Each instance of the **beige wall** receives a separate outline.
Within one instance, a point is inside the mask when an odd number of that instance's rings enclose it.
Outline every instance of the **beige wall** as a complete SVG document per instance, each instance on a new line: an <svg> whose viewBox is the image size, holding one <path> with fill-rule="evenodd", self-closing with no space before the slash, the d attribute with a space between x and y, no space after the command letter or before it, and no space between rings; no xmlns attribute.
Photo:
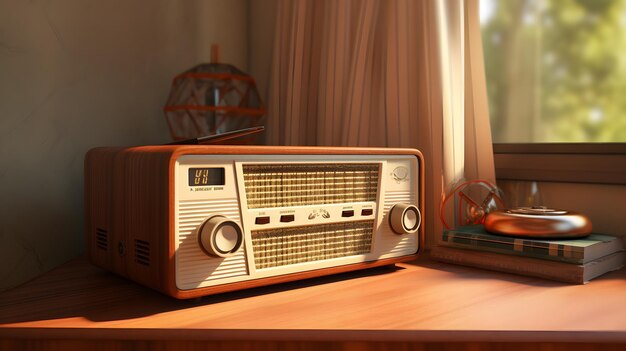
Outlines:
<svg viewBox="0 0 626 351"><path fill-rule="evenodd" d="M247 17L248 2L244 0L150 1L92 1L71 0L62 2L24 1L0 1L0 290L16 285L84 252L82 201L83 156L90 147L108 145L125 145L168 142L169 135L161 110L168 94L172 77L198 63L209 61L211 43L221 44L222 59L246 71L248 62Z"/></svg>

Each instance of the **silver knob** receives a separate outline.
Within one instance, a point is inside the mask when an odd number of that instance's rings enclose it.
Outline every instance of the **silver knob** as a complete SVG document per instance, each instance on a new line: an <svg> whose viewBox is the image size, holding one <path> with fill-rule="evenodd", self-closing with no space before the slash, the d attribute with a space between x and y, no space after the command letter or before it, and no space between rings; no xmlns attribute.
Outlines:
<svg viewBox="0 0 626 351"><path fill-rule="evenodd" d="M398 234L408 234L415 233L419 228L421 224L421 214L418 208L414 205L403 203L394 205L392 208L389 215L390 225L393 231Z"/></svg>
<svg viewBox="0 0 626 351"><path fill-rule="evenodd" d="M232 256L241 246L243 242L243 234L240 226L235 222L223 216L218 215L209 218L202 224L198 231L198 239L200 247L206 254L218 257L225 257Z"/></svg>

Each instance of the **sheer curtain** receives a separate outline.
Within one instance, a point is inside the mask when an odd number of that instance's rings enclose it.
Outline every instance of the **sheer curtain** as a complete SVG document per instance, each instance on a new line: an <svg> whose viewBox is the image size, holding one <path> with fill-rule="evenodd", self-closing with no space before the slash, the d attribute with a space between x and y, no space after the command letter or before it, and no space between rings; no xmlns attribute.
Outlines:
<svg viewBox="0 0 626 351"><path fill-rule="evenodd" d="M441 232L438 210L442 195L450 185L464 178L495 180L478 19L477 0L412 1L404 0L279 0L268 107L267 133L269 143L283 145L381 146L418 148L425 154L426 168L426 207L424 212L427 247L434 242L434 235Z"/></svg>

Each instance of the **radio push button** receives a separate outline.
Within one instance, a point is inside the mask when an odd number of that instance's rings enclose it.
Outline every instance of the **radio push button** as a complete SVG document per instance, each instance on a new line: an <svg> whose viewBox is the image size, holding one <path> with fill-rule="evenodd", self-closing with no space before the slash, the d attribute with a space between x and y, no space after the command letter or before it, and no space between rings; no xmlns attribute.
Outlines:
<svg viewBox="0 0 626 351"><path fill-rule="evenodd" d="M218 215L210 218L202 224L198 231L198 239L200 247L206 254L219 257L228 257L233 255L241 246L243 242L243 234L240 226L235 222L223 216Z"/></svg>
<svg viewBox="0 0 626 351"><path fill-rule="evenodd" d="M361 216L368 216L373 215L373 209L362 209L361 214Z"/></svg>
<svg viewBox="0 0 626 351"><path fill-rule="evenodd" d="M403 204L397 204L390 210L389 217L390 224L393 231L398 234L408 234L415 233L419 228L421 224L421 214L418 208L414 205L402 203Z"/></svg>
<svg viewBox="0 0 626 351"><path fill-rule="evenodd" d="M293 222L295 220L295 216L293 215L281 215L280 220L280 222L286 223L289 222Z"/></svg>
<svg viewBox="0 0 626 351"><path fill-rule="evenodd" d="M353 217L354 215L354 210L343 210L342 213L342 217Z"/></svg>
<svg viewBox="0 0 626 351"><path fill-rule="evenodd" d="M256 217L255 222L255 224L260 225L262 225L270 223L270 217L268 216L262 216L260 217Z"/></svg>

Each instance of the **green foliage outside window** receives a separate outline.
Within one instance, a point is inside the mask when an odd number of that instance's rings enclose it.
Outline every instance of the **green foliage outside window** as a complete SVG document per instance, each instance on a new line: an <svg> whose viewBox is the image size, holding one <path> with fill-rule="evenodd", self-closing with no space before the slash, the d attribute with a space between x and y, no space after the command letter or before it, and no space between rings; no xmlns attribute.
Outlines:
<svg viewBox="0 0 626 351"><path fill-rule="evenodd" d="M481 22L492 131L494 142L626 142L626 0L481 0Z"/></svg>

